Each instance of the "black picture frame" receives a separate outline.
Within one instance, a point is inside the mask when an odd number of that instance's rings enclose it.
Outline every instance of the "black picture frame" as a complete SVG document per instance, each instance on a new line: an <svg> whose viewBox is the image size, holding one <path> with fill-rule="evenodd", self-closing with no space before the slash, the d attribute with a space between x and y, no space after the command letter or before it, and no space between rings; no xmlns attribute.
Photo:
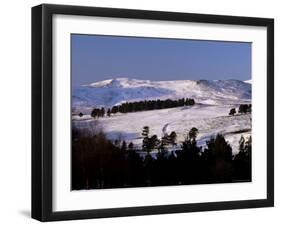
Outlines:
<svg viewBox="0 0 281 226"><path fill-rule="evenodd" d="M42 221L50 221L95 218L116 217L142 215L203 211L266 207L274 206L274 19L230 16L182 13L172 12L150 11L126 9L90 7L43 4L32 8L32 218ZM232 201L201 203L174 204L154 206L84 210L79 210L56 212L52 210L52 112L52 100L53 96L52 91L52 19L54 14L75 15L106 17L144 19L168 21L174 21L204 23L235 25L260 26L267 28L267 151L267 199Z"/></svg>

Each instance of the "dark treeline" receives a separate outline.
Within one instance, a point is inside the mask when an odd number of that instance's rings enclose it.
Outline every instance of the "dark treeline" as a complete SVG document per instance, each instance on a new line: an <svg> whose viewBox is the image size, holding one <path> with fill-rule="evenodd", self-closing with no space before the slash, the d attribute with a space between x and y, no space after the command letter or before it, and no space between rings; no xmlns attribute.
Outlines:
<svg viewBox="0 0 281 226"><path fill-rule="evenodd" d="M104 117L105 113L105 109L103 107L101 108L94 108L91 113L91 116L95 118L98 117Z"/></svg>
<svg viewBox="0 0 281 226"><path fill-rule="evenodd" d="M250 113L252 112L252 105L250 104L241 104L238 109L238 113L243 113L241 114L245 113L243 114Z"/></svg>
<svg viewBox="0 0 281 226"><path fill-rule="evenodd" d="M108 117L112 114L119 113L117 112L124 113L143 111L152 110L171 108L185 106L190 106L195 104L195 103L194 99L188 98L180 98L182 99L174 100L169 99L163 100L159 100L161 99L155 100L148 100L133 102L127 102L120 105L114 106L111 108L107 109L105 113L105 108L94 108L92 111L91 116L95 118L96 117L104 117L106 113Z"/></svg>
<svg viewBox="0 0 281 226"><path fill-rule="evenodd" d="M239 108L238 109L238 113L242 114L251 113L252 111L252 105L250 104L240 104ZM237 112L235 108L231 108L233 109L230 109L229 115L235 115Z"/></svg>
<svg viewBox="0 0 281 226"><path fill-rule="evenodd" d="M160 186L190 184L223 183L241 181L251 181L251 137L245 140L242 136L239 143L239 154L233 155L231 146L228 144L223 136L219 134L215 137L209 140L203 151L197 144L196 138L199 131L195 128L189 131L185 140L180 144L181 148L177 148L173 151L169 152L166 146L175 144L175 139L174 135L167 135L170 144L163 143L163 138L158 139L156 135L150 136L149 129L144 128L143 133L143 151L145 150L146 154L140 156L139 151L134 147L133 143L119 142L112 142L106 138L105 133L99 132L94 134L87 131L79 131L75 129L72 132L72 190L87 189L112 188L150 186ZM157 155L152 155L151 150L158 150Z"/></svg>

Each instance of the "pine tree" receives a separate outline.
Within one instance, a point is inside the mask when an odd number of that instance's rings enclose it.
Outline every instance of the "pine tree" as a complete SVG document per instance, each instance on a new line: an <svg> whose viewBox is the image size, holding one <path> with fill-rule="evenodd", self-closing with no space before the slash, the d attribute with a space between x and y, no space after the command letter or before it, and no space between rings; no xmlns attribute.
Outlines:
<svg viewBox="0 0 281 226"><path fill-rule="evenodd" d="M229 115L233 115L236 114L236 109L234 108L232 108L229 113Z"/></svg>
<svg viewBox="0 0 281 226"><path fill-rule="evenodd" d="M105 113L105 110L103 106L100 111L100 116L103 117L104 117Z"/></svg>
<svg viewBox="0 0 281 226"><path fill-rule="evenodd" d="M110 117L111 113L111 111L109 107L107 111L107 116Z"/></svg>
<svg viewBox="0 0 281 226"><path fill-rule="evenodd" d="M148 126L144 126L142 132L142 136L144 137L148 137L149 133L149 127Z"/></svg>
<svg viewBox="0 0 281 226"><path fill-rule="evenodd" d="M251 179L251 144L252 142L251 135L247 140L242 136L239 142L239 150L238 154L236 154L233 161L234 161L235 175L235 179L240 180L247 180L247 181Z"/></svg>
<svg viewBox="0 0 281 226"><path fill-rule="evenodd" d="M117 106L113 106L111 112L112 113L114 114L118 112L118 107Z"/></svg>
<svg viewBox="0 0 281 226"><path fill-rule="evenodd" d="M209 166L208 170L210 174L211 172L211 177L213 181L222 182L228 182L232 181L233 175L232 149L230 145L228 144L223 135L219 134L217 134L217 136L209 141L207 143L207 149L205 149L206 155L205 154L206 160L206 164L207 162Z"/></svg>
<svg viewBox="0 0 281 226"><path fill-rule="evenodd" d="M144 126L142 131L143 141L142 147L143 149L144 150L148 152L149 152L149 136L148 138L149 132L149 128L148 126Z"/></svg>
<svg viewBox="0 0 281 226"><path fill-rule="evenodd" d="M193 140L195 140L197 138L198 132L199 132L197 128L193 127L189 132L188 134L190 139Z"/></svg>
<svg viewBox="0 0 281 226"><path fill-rule="evenodd" d="M149 138L149 147L148 145L149 150L151 150L158 147L160 145L160 141L157 136L158 135L153 135L153 136Z"/></svg>
<svg viewBox="0 0 281 226"><path fill-rule="evenodd" d="M161 139L161 140L159 148L163 150L167 148L166 147L169 143L169 137L166 133Z"/></svg>
<svg viewBox="0 0 281 226"><path fill-rule="evenodd" d="M239 107L238 112L244 114L252 112L251 111L251 104L247 105L248 104L241 104Z"/></svg>
<svg viewBox="0 0 281 226"><path fill-rule="evenodd" d="M98 110L100 109L94 108L91 113L91 117L95 118L99 116L98 114Z"/></svg>
<svg viewBox="0 0 281 226"><path fill-rule="evenodd" d="M170 135L169 136L169 140L172 145L175 145L176 143L177 135L175 131L172 131Z"/></svg>
<svg viewBox="0 0 281 226"><path fill-rule="evenodd" d="M130 142L128 146L128 148L129 150L133 150L134 146L132 142Z"/></svg>
<svg viewBox="0 0 281 226"><path fill-rule="evenodd" d="M123 141L121 146L121 150L126 151L127 149L127 143L124 141Z"/></svg>

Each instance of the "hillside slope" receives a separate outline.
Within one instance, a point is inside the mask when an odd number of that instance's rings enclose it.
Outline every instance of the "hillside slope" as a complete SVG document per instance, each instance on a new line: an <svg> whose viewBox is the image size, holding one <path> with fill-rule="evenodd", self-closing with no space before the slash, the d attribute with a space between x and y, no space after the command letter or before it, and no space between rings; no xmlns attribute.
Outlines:
<svg viewBox="0 0 281 226"><path fill-rule="evenodd" d="M196 103L209 104L213 105L230 104L248 102L251 98L251 84L237 80L188 80L166 81L158 81L142 80L123 78L114 78L116 79L111 79L86 85L73 89L72 98L72 108L74 112L83 111L89 112L90 109L94 107L111 107L126 102L145 100L162 99L177 99L186 97L195 99Z"/></svg>
<svg viewBox="0 0 281 226"><path fill-rule="evenodd" d="M228 114L231 108L238 108L239 104L244 103L251 103L251 84L236 80L220 80L212 81L202 80L194 81L190 80L178 81L159 81L139 80L123 78L117 78L94 83L75 89L73 93L73 108L78 112L84 112L84 117L73 116L73 125L77 127L101 129L105 132L108 138L112 140L124 140L127 142L133 142L135 146L141 149L142 141L142 137L141 133L144 126L150 126L150 133L162 137L164 133L169 133L173 131L177 132L177 141L179 145L185 138L187 133L193 126L199 129L198 142L200 146L206 146L206 140L220 132L232 146L234 154L238 152L238 142L242 135L246 137L250 136L251 132L251 114L230 116ZM159 99L178 99L183 97L194 98L196 103L194 106L187 106L167 109L146 111L123 114L119 113L97 119L93 119L89 114L91 110L94 106L110 107L127 101L131 101Z"/></svg>

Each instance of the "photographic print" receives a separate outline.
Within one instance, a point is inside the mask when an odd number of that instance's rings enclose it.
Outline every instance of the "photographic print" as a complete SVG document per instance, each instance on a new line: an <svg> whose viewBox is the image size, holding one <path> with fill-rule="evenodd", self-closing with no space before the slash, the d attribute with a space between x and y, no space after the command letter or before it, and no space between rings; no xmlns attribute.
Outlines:
<svg viewBox="0 0 281 226"><path fill-rule="evenodd" d="M42 221L66 220L207 211L265 207L274 206L274 20L270 18L260 18L142 10L42 4L32 8L32 200L32 218Z"/></svg>
<svg viewBox="0 0 281 226"><path fill-rule="evenodd" d="M246 182L251 182L251 142L251 113L252 109L251 98L251 42L218 41L119 36L71 34L71 43L72 109L71 190L158 186Z"/></svg>

